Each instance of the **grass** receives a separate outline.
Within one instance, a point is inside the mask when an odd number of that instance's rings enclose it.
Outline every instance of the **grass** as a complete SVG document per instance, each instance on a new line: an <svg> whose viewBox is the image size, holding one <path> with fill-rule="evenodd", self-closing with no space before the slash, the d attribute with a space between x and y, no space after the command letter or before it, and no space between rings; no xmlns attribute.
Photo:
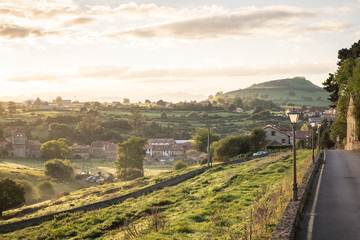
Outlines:
<svg viewBox="0 0 360 240"><path fill-rule="evenodd" d="M109 199L129 193L164 180L168 179L177 175L201 167L199 166L195 166L179 171L171 171L171 164L162 164L160 169L158 164L154 164L149 168L145 168L146 176L137 180L133 181L117 182L91 186L86 188L76 181L71 183L66 184L54 182L54 187L58 196L49 200L30 205L25 205L19 208L2 212L4 216L16 215L20 212L41 206L41 210L25 215L7 220L6 222L12 222L57 212L84 205ZM26 169L26 171L36 171L39 175L39 179L35 181L28 179L28 181L33 181L36 185L46 179L42 171L38 169ZM60 194L67 191L67 194ZM6 221L0 221L2 224ZM21 174L25 174L23 170ZM12 165L8 163L7 166Z"/></svg>
<svg viewBox="0 0 360 240"><path fill-rule="evenodd" d="M90 212L80 212L72 214L62 214L52 221L46 222L40 225L6 234L1 235L1 239L81 239L88 238L111 239L231 239L269 239L271 232L278 221L292 193L292 163L291 152L272 155L267 158L258 159L242 164L215 167L196 177L174 187L169 187L135 199L129 199L121 204ZM298 183L311 163L311 151L299 150L297 155Z"/></svg>

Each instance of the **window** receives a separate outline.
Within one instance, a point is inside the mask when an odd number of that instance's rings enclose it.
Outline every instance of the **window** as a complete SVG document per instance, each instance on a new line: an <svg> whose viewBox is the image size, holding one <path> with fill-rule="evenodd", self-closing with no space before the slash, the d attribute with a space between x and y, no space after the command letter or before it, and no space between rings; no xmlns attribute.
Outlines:
<svg viewBox="0 0 360 240"><path fill-rule="evenodd" d="M285 139L281 139L281 142L284 143L285 143Z"/></svg>
<svg viewBox="0 0 360 240"><path fill-rule="evenodd" d="M276 131L271 131L271 136L276 136Z"/></svg>

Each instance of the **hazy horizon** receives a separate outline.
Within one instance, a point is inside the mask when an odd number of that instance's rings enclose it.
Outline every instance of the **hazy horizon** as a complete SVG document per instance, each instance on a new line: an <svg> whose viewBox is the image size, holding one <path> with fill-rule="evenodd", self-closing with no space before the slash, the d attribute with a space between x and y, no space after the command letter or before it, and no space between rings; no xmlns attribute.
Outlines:
<svg viewBox="0 0 360 240"><path fill-rule="evenodd" d="M342 48L348 48L360 38L360 20L357 13L360 9L360 0L302 1L290 1L281 0L271 1L257 0L249 2L229 0L219 2L211 0L189 1L171 1L155 0L151 1L79 0L51 0L45 1L27 0L0 1L0 53L2 57L0 61L0 101L11 100L21 101L38 97L47 101L61 95L64 99L98 101L120 101L124 98L129 98L132 103L148 99L155 101L161 99L175 102L187 100L203 100L219 91L228 92L266 81L302 76L319 86L337 67L337 51Z"/></svg>

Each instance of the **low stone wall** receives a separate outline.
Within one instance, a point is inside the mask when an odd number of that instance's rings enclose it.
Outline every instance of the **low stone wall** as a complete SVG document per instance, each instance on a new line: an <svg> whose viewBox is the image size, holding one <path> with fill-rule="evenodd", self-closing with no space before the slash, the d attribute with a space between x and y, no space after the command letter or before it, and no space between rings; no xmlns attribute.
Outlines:
<svg viewBox="0 0 360 240"><path fill-rule="evenodd" d="M317 169L321 161L319 152L318 152L315 159L315 164L311 164L303 177L302 182L298 190L298 201L289 201L288 205L284 211L282 216L273 233L272 234L271 240L290 240L294 239L295 235L295 229L298 224L300 220L300 216L301 214L311 186L313 180Z"/></svg>
<svg viewBox="0 0 360 240"><path fill-rule="evenodd" d="M81 211L91 211L100 209L108 207L122 202L129 198L137 198L141 196L163 188L177 185L206 171L210 167L202 167L204 168L197 169L175 177L153 185L144 188L128 194L124 195L111 199L102 201L63 211L54 213L39 217L24 220L7 224L0 225L0 233L12 232L17 230L32 226L38 225L46 221L49 221L53 219L55 215L58 215L64 213L73 213ZM223 163L215 166L227 166L227 165L240 163L251 160L253 158L245 158L236 160Z"/></svg>

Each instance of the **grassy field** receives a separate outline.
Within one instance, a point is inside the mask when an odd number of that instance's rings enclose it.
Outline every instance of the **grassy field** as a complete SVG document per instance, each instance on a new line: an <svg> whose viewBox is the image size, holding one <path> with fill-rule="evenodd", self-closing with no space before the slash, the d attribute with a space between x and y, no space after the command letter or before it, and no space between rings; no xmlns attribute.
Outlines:
<svg viewBox="0 0 360 240"><path fill-rule="evenodd" d="M226 167L215 167L196 177L176 186L163 189L135 199L129 199L121 204L116 205L103 209L85 213L63 214L50 221L37 226L1 235L1 239L95 239L198 239L269 239L271 233L291 196L292 190L292 163L291 152L272 155L267 158L256 159L244 164L231 165ZM311 163L311 151L301 150L297 154L298 182L301 182L301 178Z"/></svg>

